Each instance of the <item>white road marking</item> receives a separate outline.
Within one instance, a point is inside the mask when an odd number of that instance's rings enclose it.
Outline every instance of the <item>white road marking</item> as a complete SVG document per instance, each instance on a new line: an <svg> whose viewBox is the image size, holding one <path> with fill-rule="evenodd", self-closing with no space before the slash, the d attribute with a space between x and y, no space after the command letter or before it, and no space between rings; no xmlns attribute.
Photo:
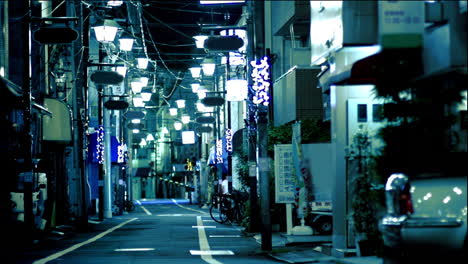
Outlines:
<svg viewBox="0 0 468 264"><path fill-rule="evenodd" d="M115 249L114 251L121 252L125 252L142 251L153 251L156 249L154 248L122 248L120 249Z"/></svg>
<svg viewBox="0 0 468 264"><path fill-rule="evenodd" d="M137 204L141 206L141 207L147 215L152 215L152 213L143 206L139 200L136 200Z"/></svg>
<svg viewBox="0 0 468 264"><path fill-rule="evenodd" d="M209 237L216 238L227 238L242 237L239 235L209 235Z"/></svg>
<svg viewBox="0 0 468 264"><path fill-rule="evenodd" d="M200 251L210 251L210 248L204 228L198 228L199 243ZM199 256L206 262L210 264L222 264L222 263L212 258L211 254L206 255L204 254ZM197 225L202 226L203 226L203 222L200 216L197 216Z"/></svg>
<svg viewBox="0 0 468 264"><path fill-rule="evenodd" d="M200 226L199 225L195 226L192 226L192 228L216 228L216 226L202 226L204 225Z"/></svg>
<svg viewBox="0 0 468 264"><path fill-rule="evenodd" d="M203 220L203 222L216 222L213 220Z"/></svg>
<svg viewBox="0 0 468 264"><path fill-rule="evenodd" d="M206 215L207 213L203 211L194 209L187 207L181 205L177 203L178 202L174 199L171 199L174 203L175 204L180 207L184 209L193 211Z"/></svg>
<svg viewBox="0 0 468 264"><path fill-rule="evenodd" d="M33 264L44 264L48 262L58 258L79 248L90 243L94 242L99 239L110 233L123 226L139 218L133 218L131 219L126 221L97 235L94 237L70 247L64 250L51 255L47 257L33 262Z"/></svg>
<svg viewBox="0 0 468 264"><path fill-rule="evenodd" d="M198 214L158 214L155 216L164 217L191 217L198 216Z"/></svg>
<svg viewBox="0 0 468 264"><path fill-rule="evenodd" d="M228 255L234 255L234 253L230 250L210 250L206 251L198 250L190 250L190 253L193 255Z"/></svg>

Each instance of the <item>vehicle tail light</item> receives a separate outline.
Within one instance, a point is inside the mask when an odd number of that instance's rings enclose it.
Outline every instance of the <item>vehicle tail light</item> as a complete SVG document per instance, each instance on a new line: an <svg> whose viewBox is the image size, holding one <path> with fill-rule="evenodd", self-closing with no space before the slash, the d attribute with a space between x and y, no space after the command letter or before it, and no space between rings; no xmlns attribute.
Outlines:
<svg viewBox="0 0 468 264"><path fill-rule="evenodd" d="M411 197L410 189L410 185L408 182L403 188L403 189L400 194L399 201L399 203L400 215L414 214L414 210Z"/></svg>
<svg viewBox="0 0 468 264"><path fill-rule="evenodd" d="M410 190L410 185L409 180L407 176L403 174L392 174L387 181L386 187L386 196L387 212L391 215L406 215L413 214L414 212Z"/></svg>

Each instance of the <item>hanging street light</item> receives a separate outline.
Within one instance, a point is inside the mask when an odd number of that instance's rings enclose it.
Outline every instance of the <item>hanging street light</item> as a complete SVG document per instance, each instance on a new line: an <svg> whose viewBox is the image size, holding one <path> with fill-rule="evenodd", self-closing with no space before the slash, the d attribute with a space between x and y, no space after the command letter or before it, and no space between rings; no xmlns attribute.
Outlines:
<svg viewBox="0 0 468 264"><path fill-rule="evenodd" d="M208 36L202 35L198 35L193 37L195 39L195 43L197 48L204 48L204 44L205 40L209 37Z"/></svg>
<svg viewBox="0 0 468 264"><path fill-rule="evenodd" d="M126 32L125 31L119 39L119 46L120 50L125 51L131 51L133 47L134 41L135 40L131 35Z"/></svg>
<svg viewBox="0 0 468 264"><path fill-rule="evenodd" d="M182 129L183 125L181 122L177 121L175 122L174 123L174 128L178 131Z"/></svg>
<svg viewBox="0 0 468 264"><path fill-rule="evenodd" d="M169 108L169 112L171 116L176 116L178 112L178 108L172 107L173 108Z"/></svg>
<svg viewBox="0 0 468 264"><path fill-rule="evenodd" d="M150 88L147 88L145 89L141 92L141 96L144 102L147 102L151 100L152 93Z"/></svg>
<svg viewBox="0 0 468 264"><path fill-rule="evenodd" d="M177 105L178 108L185 108L185 101L184 99L180 99L175 101Z"/></svg>
<svg viewBox="0 0 468 264"><path fill-rule="evenodd" d="M141 82L140 78L133 78L131 82L130 83L131 88L134 94L140 93L143 87L143 83Z"/></svg>
<svg viewBox="0 0 468 264"><path fill-rule="evenodd" d="M119 27L118 23L113 20L107 19L99 21L95 26L91 27L93 28L95 32L95 36L97 41L103 43L109 43L114 41L117 31Z"/></svg>
<svg viewBox="0 0 468 264"><path fill-rule="evenodd" d="M213 76L215 70L216 64L215 64L213 59L211 58L206 58L202 63L203 74L207 76Z"/></svg>
<svg viewBox="0 0 468 264"><path fill-rule="evenodd" d="M200 67L192 67L190 68L189 69L191 73L192 77L193 78L200 78L202 68Z"/></svg>
<svg viewBox="0 0 468 264"><path fill-rule="evenodd" d="M148 65L149 60L147 59L149 58L144 57L141 57L137 58L137 67L140 69L146 69Z"/></svg>

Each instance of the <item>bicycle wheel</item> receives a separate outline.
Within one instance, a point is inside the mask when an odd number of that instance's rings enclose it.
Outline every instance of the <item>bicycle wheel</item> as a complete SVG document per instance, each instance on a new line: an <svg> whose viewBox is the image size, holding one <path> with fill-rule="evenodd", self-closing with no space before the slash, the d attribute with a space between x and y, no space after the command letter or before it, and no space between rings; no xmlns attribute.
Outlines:
<svg viewBox="0 0 468 264"><path fill-rule="evenodd" d="M232 216L232 220L230 221L236 224L241 224L242 220L243 222L243 217L244 207L243 203L237 203L233 209Z"/></svg>
<svg viewBox="0 0 468 264"><path fill-rule="evenodd" d="M216 222L221 223L225 223L228 219L225 208L224 209L221 203L213 202L210 208L210 215L212 219Z"/></svg>

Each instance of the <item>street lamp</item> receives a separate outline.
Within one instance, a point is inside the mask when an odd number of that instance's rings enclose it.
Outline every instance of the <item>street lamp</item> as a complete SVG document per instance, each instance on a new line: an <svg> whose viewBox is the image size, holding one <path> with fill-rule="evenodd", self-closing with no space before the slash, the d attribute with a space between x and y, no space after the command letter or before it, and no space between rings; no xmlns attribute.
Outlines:
<svg viewBox="0 0 468 264"><path fill-rule="evenodd" d="M131 35L126 32L125 31L119 39L119 44L120 50L125 51L131 51L134 43L134 39Z"/></svg>
<svg viewBox="0 0 468 264"><path fill-rule="evenodd" d="M200 78L202 68L200 67L193 67L189 68L189 69L193 78Z"/></svg>
<svg viewBox="0 0 468 264"><path fill-rule="evenodd" d="M199 48L204 48L204 42L208 37L209 36L202 35L198 35L193 37L195 39L196 47Z"/></svg>
<svg viewBox="0 0 468 264"><path fill-rule="evenodd" d="M172 107L174 108L169 108L170 115L172 116L176 116L178 112L178 108L176 108Z"/></svg>
<svg viewBox="0 0 468 264"><path fill-rule="evenodd" d="M174 123L174 128L179 131L180 130L182 129L183 124L181 122L177 121L175 122Z"/></svg>
<svg viewBox="0 0 468 264"><path fill-rule="evenodd" d="M182 123L184 124L188 124L190 121L190 116L188 115L183 115L181 118Z"/></svg>
<svg viewBox="0 0 468 264"><path fill-rule="evenodd" d="M145 89L141 92L141 96L144 102L147 102L151 100L152 93L150 88L147 88Z"/></svg>
<svg viewBox="0 0 468 264"><path fill-rule="evenodd" d="M107 19L103 20L100 20L93 28L95 32L96 39L98 42L105 43L109 43L114 41L117 31L119 27L118 23L113 20Z"/></svg>
<svg viewBox="0 0 468 264"><path fill-rule="evenodd" d="M177 105L178 108L185 108L185 101L184 99L180 99L175 101Z"/></svg>
<svg viewBox="0 0 468 264"><path fill-rule="evenodd" d="M131 88L134 94L139 93L140 93L143 87L143 83L141 82L140 78L133 78L131 82L130 81Z"/></svg>
<svg viewBox="0 0 468 264"><path fill-rule="evenodd" d="M203 73L204 75L208 76L212 76L214 73L216 64L215 64L213 59L211 58L206 58L201 65L202 65Z"/></svg>
<svg viewBox="0 0 468 264"><path fill-rule="evenodd" d="M137 67L140 69L146 69L148 65L149 59L145 57L141 57L137 58Z"/></svg>

